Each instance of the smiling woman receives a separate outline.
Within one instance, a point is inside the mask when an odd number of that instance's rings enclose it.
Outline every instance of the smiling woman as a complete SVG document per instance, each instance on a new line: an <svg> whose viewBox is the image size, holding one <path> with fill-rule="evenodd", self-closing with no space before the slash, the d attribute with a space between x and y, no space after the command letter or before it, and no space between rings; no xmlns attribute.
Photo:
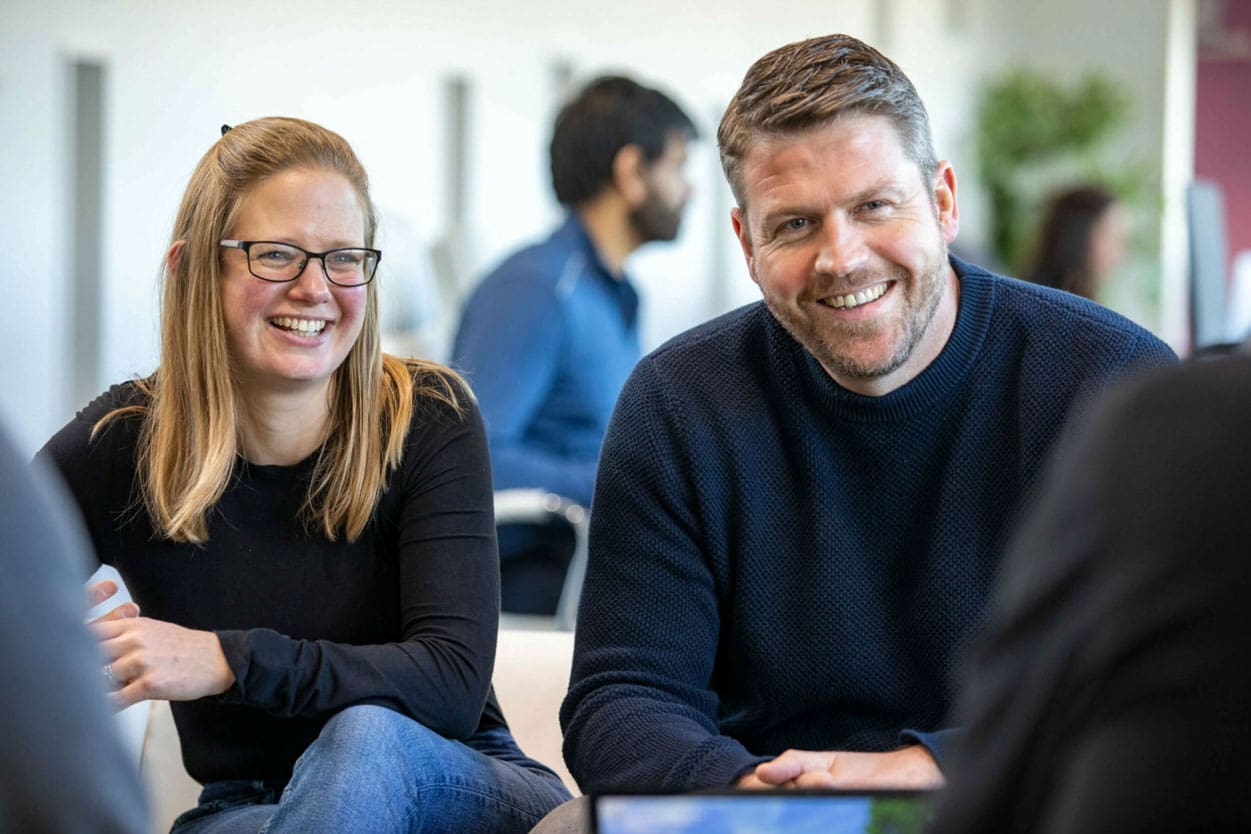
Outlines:
<svg viewBox="0 0 1251 834"><path fill-rule="evenodd" d="M294 168L273 175L254 186L241 201L228 235L247 239L239 248L222 250L222 297L226 331L235 375L250 398L302 393L314 408L324 401L331 374L342 364L362 329L367 292L363 271L350 269L364 260L332 253L364 252L365 220L353 185L339 173L321 168ZM293 452L306 454L318 443L321 426L310 420L303 427L310 436ZM315 265L304 246L330 250ZM334 272L342 272L353 283L345 286L331 279Z"/></svg>
<svg viewBox="0 0 1251 834"><path fill-rule="evenodd" d="M183 197L166 262L160 365L151 376L113 387L52 438L40 454L59 466L89 526L99 560L118 568L138 605L123 604L93 623L118 707L150 698L171 700L188 772L205 786L198 805L175 822L175 832L525 831L568 795L558 777L517 749L489 686L498 626L498 573L489 464L482 422L462 379L436 363L392 358L381 353L375 271L382 253L372 248L376 223L365 172L345 140L304 120L269 118L230 129L202 158Z"/></svg>

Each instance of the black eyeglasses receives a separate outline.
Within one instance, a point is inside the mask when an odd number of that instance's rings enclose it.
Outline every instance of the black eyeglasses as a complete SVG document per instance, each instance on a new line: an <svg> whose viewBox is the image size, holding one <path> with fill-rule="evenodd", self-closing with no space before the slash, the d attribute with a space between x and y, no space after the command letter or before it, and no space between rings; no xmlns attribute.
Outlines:
<svg viewBox="0 0 1251 834"><path fill-rule="evenodd" d="M310 260L315 258L321 260L325 276L331 283L346 287L362 286L370 282L374 276L382 254L379 250L367 248L341 248L319 253L309 251L291 244L272 241L255 241L221 240L219 246L242 250L247 254L250 274L262 280L279 283L293 281L299 278Z"/></svg>

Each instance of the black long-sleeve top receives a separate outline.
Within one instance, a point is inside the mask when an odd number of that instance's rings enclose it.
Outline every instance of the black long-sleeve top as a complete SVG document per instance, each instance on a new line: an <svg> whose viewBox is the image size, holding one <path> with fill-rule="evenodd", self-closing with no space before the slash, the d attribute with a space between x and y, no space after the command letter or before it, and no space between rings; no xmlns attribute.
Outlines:
<svg viewBox="0 0 1251 834"><path fill-rule="evenodd" d="M428 398L416 402L402 461L367 528L355 542L331 541L305 526L300 514L317 453L295 466L259 466L239 458L227 490L209 515L207 544L176 543L156 534L137 491L135 449L141 418L117 418L92 441L89 433L99 418L118 406L143 400L133 382L112 387L57 433L40 452L60 468L84 517L99 561L116 567L145 616L217 633L236 682L222 695L172 705L188 773L201 782L241 778L285 784L295 761L331 716L347 706L367 703L387 706L452 739L505 722L490 690L498 620L498 567L488 453L482 423L468 395L461 414Z"/></svg>

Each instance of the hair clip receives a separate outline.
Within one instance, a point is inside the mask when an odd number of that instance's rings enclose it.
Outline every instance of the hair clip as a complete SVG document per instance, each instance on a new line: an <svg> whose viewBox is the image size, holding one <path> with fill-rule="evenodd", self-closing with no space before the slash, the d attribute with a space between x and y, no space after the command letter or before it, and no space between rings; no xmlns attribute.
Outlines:
<svg viewBox="0 0 1251 834"><path fill-rule="evenodd" d="M226 124L222 124L221 129L221 135L224 136L233 128L231 126Z"/></svg>

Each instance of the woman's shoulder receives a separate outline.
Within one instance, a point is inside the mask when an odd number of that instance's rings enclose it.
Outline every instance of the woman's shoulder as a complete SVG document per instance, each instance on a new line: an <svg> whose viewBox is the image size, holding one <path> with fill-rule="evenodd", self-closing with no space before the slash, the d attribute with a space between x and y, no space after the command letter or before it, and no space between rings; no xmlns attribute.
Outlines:
<svg viewBox="0 0 1251 834"><path fill-rule="evenodd" d="M112 385L77 413L75 420L94 424L107 415L119 410L132 410L139 414L151 403L151 379L133 379Z"/></svg>
<svg viewBox="0 0 1251 834"><path fill-rule="evenodd" d="M412 407L410 425L415 426L433 421L463 422L466 417L477 413L476 401L467 383L457 372L446 366L431 360L408 358L403 359L386 356L384 370L388 385L393 391L405 386L409 389L408 396ZM399 382L401 377L409 384L402 386Z"/></svg>
<svg viewBox="0 0 1251 834"><path fill-rule="evenodd" d="M145 380L134 380L112 386L86 406L45 444L37 456L54 463L69 483L81 506L89 493L116 490L126 493L133 475L135 450L143 416L150 401L150 390Z"/></svg>
<svg viewBox="0 0 1251 834"><path fill-rule="evenodd" d="M151 399L149 380L130 380L112 386L81 409L49 442L73 442L86 444L98 441L101 434L115 435L114 428L129 436L137 434L142 416L146 411ZM101 426L101 420L108 417L113 417Z"/></svg>

